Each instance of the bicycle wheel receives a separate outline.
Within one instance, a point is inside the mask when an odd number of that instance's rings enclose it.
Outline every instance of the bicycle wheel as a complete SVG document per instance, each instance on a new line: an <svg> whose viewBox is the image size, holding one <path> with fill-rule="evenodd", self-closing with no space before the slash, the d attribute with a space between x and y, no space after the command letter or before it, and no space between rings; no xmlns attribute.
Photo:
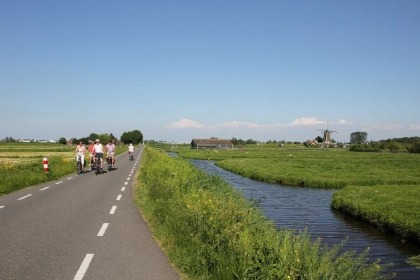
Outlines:
<svg viewBox="0 0 420 280"><path fill-rule="evenodd" d="M78 160L77 165L77 175L80 175L81 173L81 162L82 161Z"/></svg>

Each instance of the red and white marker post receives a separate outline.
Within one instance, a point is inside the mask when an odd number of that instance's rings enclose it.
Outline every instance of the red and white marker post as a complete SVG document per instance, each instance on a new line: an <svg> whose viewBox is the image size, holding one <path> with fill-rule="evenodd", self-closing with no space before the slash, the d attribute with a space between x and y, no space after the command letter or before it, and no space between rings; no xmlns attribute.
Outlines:
<svg viewBox="0 0 420 280"><path fill-rule="evenodd" d="M45 173L48 173L49 172L48 163L48 159L49 158L45 157L43 159L43 164Z"/></svg>

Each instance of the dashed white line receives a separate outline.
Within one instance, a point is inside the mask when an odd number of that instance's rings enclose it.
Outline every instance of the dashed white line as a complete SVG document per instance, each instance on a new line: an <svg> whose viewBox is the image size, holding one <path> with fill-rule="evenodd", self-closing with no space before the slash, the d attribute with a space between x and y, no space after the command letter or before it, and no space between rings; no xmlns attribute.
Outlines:
<svg viewBox="0 0 420 280"><path fill-rule="evenodd" d="M0 206L0 209L6 207L4 206Z"/></svg>
<svg viewBox="0 0 420 280"><path fill-rule="evenodd" d="M125 191L126 187L122 187L121 191L123 191L121 192Z"/></svg>
<svg viewBox="0 0 420 280"><path fill-rule="evenodd" d="M16 200L22 200L26 198L31 196L33 194L29 194L27 195L22 197Z"/></svg>
<svg viewBox="0 0 420 280"><path fill-rule="evenodd" d="M130 176L129 178L128 176L127 181L130 180Z"/></svg>
<svg viewBox="0 0 420 280"><path fill-rule="evenodd" d="M128 183L129 182L125 182L124 185L127 185Z"/></svg>
<svg viewBox="0 0 420 280"><path fill-rule="evenodd" d="M112 216L115 212L117 208L117 206L113 206L110 211L110 213Z"/></svg>
<svg viewBox="0 0 420 280"><path fill-rule="evenodd" d="M86 272L94 255L95 254L87 254L84 259L78 271L73 280L81 280L83 279Z"/></svg>
<svg viewBox="0 0 420 280"><path fill-rule="evenodd" d="M99 237L105 236L104 235L106 230L109 225L109 223L104 223L101 228L97 235Z"/></svg>
<svg viewBox="0 0 420 280"><path fill-rule="evenodd" d="M46 187L45 187L39 190L42 191L43 191L51 187L48 186Z"/></svg>
<svg viewBox="0 0 420 280"><path fill-rule="evenodd" d="M116 200L120 201L119 200L121 199L122 195L121 194L117 196Z"/></svg>
<svg viewBox="0 0 420 280"><path fill-rule="evenodd" d="M57 185L63 183L63 181L59 181L59 182L54 183Z"/></svg>
<svg viewBox="0 0 420 280"><path fill-rule="evenodd" d="M69 180L73 178L74 177L71 177L67 178L67 180Z"/></svg>

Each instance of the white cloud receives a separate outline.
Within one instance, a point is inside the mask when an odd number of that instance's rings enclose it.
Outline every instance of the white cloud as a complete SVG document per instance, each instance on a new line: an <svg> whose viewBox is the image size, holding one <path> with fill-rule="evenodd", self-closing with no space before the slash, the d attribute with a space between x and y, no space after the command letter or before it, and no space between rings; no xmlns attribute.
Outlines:
<svg viewBox="0 0 420 280"><path fill-rule="evenodd" d="M409 124L409 129L414 130L420 130L420 125L416 125L412 124L410 126Z"/></svg>
<svg viewBox="0 0 420 280"><path fill-rule="evenodd" d="M295 120L290 124L293 125L311 125L324 124L327 122L319 120L318 117L307 117L309 118L302 117L304 118L299 118Z"/></svg>
<svg viewBox="0 0 420 280"><path fill-rule="evenodd" d="M232 122L227 122L223 123L220 125L221 127L232 128L258 128L262 126L257 124L246 122L230 121Z"/></svg>
<svg viewBox="0 0 420 280"><path fill-rule="evenodd" d="M197 129L205 128L205 125L199 123L195 121L188 119L181 119L181 120L168 124L167 127L176 129L193 128L199 128Z"/></svg>
<svg viewBox="0 0 420 280"><path fill-rule="evenodd" d="M259 124L248 122L234 121L224 122L220 124L216 124L215 126L207 126L200 123L196 121L189 119L182 119L178 121L171 123L167 125L168 128L179 129L191 128L196 129L218 129L216 128L225 129L275 129L281 127L289 127L311 125L316 125L325 124L328 122L317 119L319 117L303 117L295 120L290 123L266 124ZM341 119L337 122L331 122L329 123L342 124L349 124L351 123L343 119Z"/></svg>

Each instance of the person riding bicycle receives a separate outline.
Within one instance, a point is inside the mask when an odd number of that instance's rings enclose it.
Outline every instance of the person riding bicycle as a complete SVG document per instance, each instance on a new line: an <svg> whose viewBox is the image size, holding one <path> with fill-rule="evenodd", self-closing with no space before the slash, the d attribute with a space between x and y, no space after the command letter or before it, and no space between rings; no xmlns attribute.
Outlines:
<svg viewBox="0 0 420 280"><path fill-rule="evenodd" d="M128 149L128 151L129 157L130 159L133 154L134 150L134 145L133 147L132 143L130 143Z"/></svg>
<svg viewBox="0 0 420 280"><path fill-rule="evenodd" d="M96 139L95 143L94 148L95 157L99 158L100 169L102 170L102 162L104 150L103 146L100 142L99 139ZM98 163L99 162L95 163L98 164Z"/></svg>
<svg viewBox="0 0 420 280"><path fill-rule="evenodd" d="M115 146L111 140L109 140L109 141L105 148L107 152L107 158L111 158L111 168L115 167L114 166L114 162L115 158L114 159L115 153L115 148L116 150Z"/></svg>
<svg viewBox="0 0 420 280"><path fill-rule="evenodd" d="M84 172L84 163L85 153L86 149L81 140L75 150L76 154L76 161L78 161L80 156L81 164L81 171Z"/></svg>
<svg viewBox="0 0 420 280"><path fill-rule="evenodd" d="M91 141L89 146L88 149L90 159L89 163L89 167L90 165L92 169L92 165L95 159L95 156L94 143L95 142Z"/></svg>

